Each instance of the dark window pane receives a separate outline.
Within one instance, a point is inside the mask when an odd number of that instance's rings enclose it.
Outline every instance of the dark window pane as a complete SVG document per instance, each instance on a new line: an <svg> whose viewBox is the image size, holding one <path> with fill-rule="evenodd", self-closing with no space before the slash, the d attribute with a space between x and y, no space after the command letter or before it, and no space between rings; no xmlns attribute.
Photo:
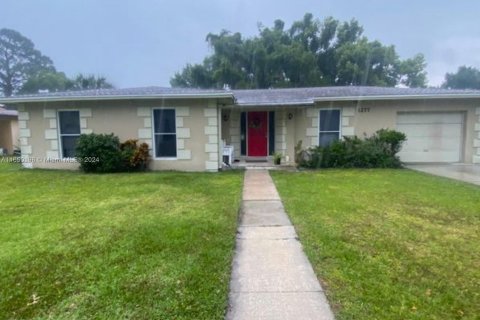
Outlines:
<svg viewBox="0 0 480 320"><path fill-rule="evenodd" d="M320 131L339 131L340 123L340 111L338 110L321 110L320 113Z"/></svg>
<svg viewBox="0 0 480 320"><path fill-rule="evenodd" d="M60 111L59 113L60 131L61 134L80 134L80 126L79 111Z"/></svg>
<svg viewBox="0 0 480 320"><path fill-rule="evenodd" d="M246 155L246 112L242 112L241 115L240 123L241 129L240 127L241 133L241 155Z"/></svg>
<svg viewBox="0 0 480 320"><path fill-rule="evenodd" d="M322 131L319 135L319 145L322 147L328 146L330 144L334 141L338 140L339 138L339 133L322 133Z"/></svg>
<svg viewBox="0 0 480 320"><path fill-rule="evenodd" d="M175 133L176 131L175 116L175 110L167 109L156 109L158 110L154 110L154 127L155 133Z"/></svg>
<svg viewBox="0 0 480 320"><path fill-rule="evenodd" d="M273 155L275 152L275 115L274 111L270 111L269 114L269 155Z"/></svg>
<svg viewBox="0 0 480 320"><path fill-rule="evenodd" d="M156 157L176 157L177 153L176 152L176 134L160 135L156 134L155 137L155 145Z"/></svg>
<svg viewBox="0 0 480 320"><path fill-rule="evenodd" d="M75 149L77 141L79 137L77 136L62 136L61 140L62 142L62 155L64 158L75 157Z"/></svg>

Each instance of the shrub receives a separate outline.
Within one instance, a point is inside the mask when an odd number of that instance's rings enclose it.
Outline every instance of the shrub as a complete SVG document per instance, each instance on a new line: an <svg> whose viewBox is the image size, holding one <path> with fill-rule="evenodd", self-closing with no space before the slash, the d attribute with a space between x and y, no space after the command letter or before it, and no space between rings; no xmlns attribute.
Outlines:
<svg viewBox="0 0 480 320"><path fill-rule="evenodd" d="M76 157L80 164L80 168L85 172L101 173L114 172L120 171L122 164L122 158L119 138L112 134L97 134L94 133L90 134L81 134L77 142L76 151Z"/></svg>
<svg viewBox="0 0 480 320"><path fill-rule="evenodd" d="M389 155L393 156L399 152L404 141L406 141L406 136L404 133L393 130L387 129L379 129L371 138L376 140L384 146L385 150Z"/></svg>
<svg viewBox="0 0 480 320"><path fill-rule="evenodd" d="M147 143L142 143L138 146L137 144L138 140L134 139L130 139L121 144L120 147L122 155L124 170L129 171L133 171L146 170L149 159L149 147Z"/></svg>
<svg viewBox="0 0 480 320"><path fill-rule="evenodd" d="M81 170L85 172L100 173L146 170L149 159L149 149L147 144L143 143L137 146L137 140L128 140L121 144L119 138L113 134L93 134L82 134L77 142L76 153L77 160L79 161Z"/></svg>
<svg viewBox="0 0 480 320"><path fill-rule="evenodd" d="M404 134L393 130L385 129L381 129L373 135L362 140L357 137L346 137L342 140L336 141L326 147L317 147L311 148L303 153L297 153L302 155L298 162L300 166L311 168L333 168L337 167L342 168L397 168L402 166L401 162L396 154L400 151L402 144L407 138Z"/></svg>

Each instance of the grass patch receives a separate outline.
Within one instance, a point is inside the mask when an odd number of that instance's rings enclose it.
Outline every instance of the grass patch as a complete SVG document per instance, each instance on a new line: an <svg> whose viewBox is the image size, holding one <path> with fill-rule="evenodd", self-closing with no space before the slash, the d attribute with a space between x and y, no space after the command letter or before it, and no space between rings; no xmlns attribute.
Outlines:
<svg viewBox="0 0 480 320"><path fill-rule="evenodd" d="M273 177L306 252L325 288L330 301L338 319L478 319L480 309L480 187L406 170L322 170L324 171L298 173L272 172Z"/></svg>
<svg viewBox="0 0 480 320"><path fill-rule="evenodd" d="M23 170L13 164L0 164L0 279L0 318L71 319L223 319L227 302L229 278L235 238L237 215L240 202L242 175L234 172L217 174L205 173L181 173L165 172L133 174L89 175L76 172L37 170Z"/></svg>

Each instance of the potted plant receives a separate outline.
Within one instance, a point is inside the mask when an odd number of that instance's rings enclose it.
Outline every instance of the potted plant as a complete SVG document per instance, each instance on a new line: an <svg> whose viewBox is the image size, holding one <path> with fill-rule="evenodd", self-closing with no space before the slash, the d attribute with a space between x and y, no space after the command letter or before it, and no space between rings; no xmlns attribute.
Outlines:
<svg viewBox="0 0 480 320"><path fill-rule="evenodd" d="M282 156L282 154L277 152L276 153L275 152L273 156L274 164L276 165L280 165Z"/></svg>

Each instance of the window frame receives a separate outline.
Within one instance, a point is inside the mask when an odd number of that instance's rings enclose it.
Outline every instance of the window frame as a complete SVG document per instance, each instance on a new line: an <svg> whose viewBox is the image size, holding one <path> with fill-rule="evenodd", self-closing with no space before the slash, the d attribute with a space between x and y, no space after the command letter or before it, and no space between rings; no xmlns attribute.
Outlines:
<svg viewBox="0 0 480 320"><path fill-rule="evenodd" d="M340 108L323 108L318 110L318 137L317 142L319 147L320 145L320 137L321 133L338 133L338 140L342 140L342 109ZM321 130L321 112L324 111L339 111L339 125L338 132L336 129L335 131L329 130Z"/></svg>
<svg viewBox="0 0 480 320"><path fill-rule="evenodd" d="M64 136L69 137L78 137L82 134L81 121L80 110L78 109L58 109L56 114L57 118L57 129L59 145L58 147L60 159L73 159L76 157L64 157L63 152L63 138ZM76 112L78 113L79 127L79 133L77 134L62 134L61 131L60 112Z"/></svg>
<svg viewBox="0 0 480 320"><path fill-rule="evenodd" d="M151 119L152 137L152 141L153 159L156 160L177 160L178 158L177 129L177 115L176 108L174 107L153 107L151 113ZM156 133L155 130L155 110L173 110L174 112L175 129L175 133ZM166 157L157 157L156 142L156 135L174 135L176 144L175 155L173 158L172 156Z"/></svg>

